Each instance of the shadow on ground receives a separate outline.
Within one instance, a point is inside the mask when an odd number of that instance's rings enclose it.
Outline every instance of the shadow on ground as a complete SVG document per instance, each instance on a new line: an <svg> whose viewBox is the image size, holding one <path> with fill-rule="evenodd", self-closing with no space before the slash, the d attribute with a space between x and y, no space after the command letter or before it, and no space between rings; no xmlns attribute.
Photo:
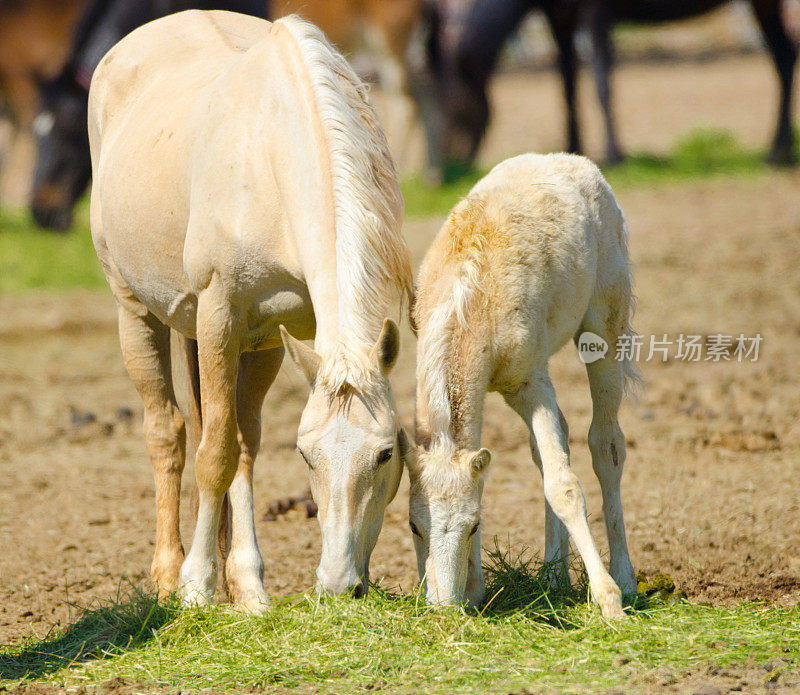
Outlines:
<svg viewBox="0 0 800 695"><path fill-rule="evenodd" d="M115 656L120 650L135 648L152 639L155 631L175 618L179 610L179 603L175 599L159 602L155 596L133 587L125 594L120 593L116 598L85 608L78 620L56 636L27 640L16 649L0 654L0 680L37 680L68 665Z"/></svg>

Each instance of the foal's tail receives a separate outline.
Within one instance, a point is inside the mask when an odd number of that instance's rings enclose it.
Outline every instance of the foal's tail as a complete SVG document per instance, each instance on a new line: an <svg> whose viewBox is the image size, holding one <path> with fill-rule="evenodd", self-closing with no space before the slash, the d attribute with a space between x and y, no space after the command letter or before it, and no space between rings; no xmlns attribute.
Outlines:
<svg viewBox="0 0 800 695"><path fill-rule="evenodd" d="M179 333L171 330L170 335L171 356L173 387L178 405L186 423L191 447L196 452L202 437L202 419L200 381L197 341L186 337ZM223 500L218 537L218 550L220 565L224 568L224 561L227 556L230 545L230 522L231 514L229 498L227 492ZM196 522L199 503L199 495L196 483L192 488L191 499L191 509Z"/></svg>

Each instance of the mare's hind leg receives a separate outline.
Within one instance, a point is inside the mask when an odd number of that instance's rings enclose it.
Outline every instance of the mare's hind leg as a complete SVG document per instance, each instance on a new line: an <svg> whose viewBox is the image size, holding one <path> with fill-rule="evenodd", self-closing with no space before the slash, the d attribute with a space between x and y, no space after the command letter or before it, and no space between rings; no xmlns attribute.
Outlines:
<svg viewBox="0 0 800 695"><path fill-rule="evenodd" d="M624 615L621 604L621 592L605 568L590 532L583 491L577 478L570 468L567 432L563 425L553 386L545 366L532 371L527 387L516 396L522 414L530 429L541 458L545 497L555 513L568 530L587 570L592 595L599 605L604 616L610 618Z"/></svg>
<svg viewBox="0 0 800 695"><path fill-rule="evenodd" d="M252 612L258 612L266 608L267 596L263 588L263 574L264 568L255 533L252 482L253 464L259 449L261 434L261 410L264 398L280 368L284 351L282 347L260 352L244 352L240 359L237 390L237 414L240 449L238 467L229 491L232 515L231 534L231 546L225 563L225 574L228 591L234 604Z"/></svg>
<svg viewBox="0 0 800 695"><path fill-rule="evenodd" d="M120 342L128 373L144 403L144 435L155 478L157 513L157 541L150 573L162 596L178 589L180 568L184 558L179 529L179 508L181 481L185 460L185 425L176 403L171 379L169 329L130 296L118 302L119 328Z"/></svg>

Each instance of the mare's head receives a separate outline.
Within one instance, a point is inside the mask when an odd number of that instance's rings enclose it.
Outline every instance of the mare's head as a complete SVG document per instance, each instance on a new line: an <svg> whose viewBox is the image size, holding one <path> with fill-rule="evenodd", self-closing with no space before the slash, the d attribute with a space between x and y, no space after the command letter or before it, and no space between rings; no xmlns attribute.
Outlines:
<svg viewBox="0 0 800 695"><path fill-rule="evenodd" d="M482 600L484 588L480 564L480 515L484 476L490 462L489 450L469 451L437 446L427 449L423 446L419 447L416 457L408 457L410 481L409 521L415 547L420 580L424 583L427 603L435 605L477 604Z"/></svg>
<svg viewBox="0 0 800 695"><path fill-rule="evenodd" d="M319 509L318 516L323 538L321 560L316 574L318 590L333 593L351 593L357 597L366 596L369 579L369 561L382 525L386 506L395 497L410 444L397 420L395 404L388 377L399 352L399 331L392 321L386 320L380 335L369 355L338 353L329 361L282 329L284 347L311 384L311 392L300 422L297 441L298 450L308 466L312 492Z"/></svg>
<svg viewBox="0 0 800 695"><path fill-rule="evenodd" d="M33 185L32 212L35 220L40 226L65 231L70 227L75 204L85 190L91 177L91 163L87 128L88 96L87 91L76 79L68 67L58 77L40 86L40 110L34 122L34 128L37 150Z"/></svg>

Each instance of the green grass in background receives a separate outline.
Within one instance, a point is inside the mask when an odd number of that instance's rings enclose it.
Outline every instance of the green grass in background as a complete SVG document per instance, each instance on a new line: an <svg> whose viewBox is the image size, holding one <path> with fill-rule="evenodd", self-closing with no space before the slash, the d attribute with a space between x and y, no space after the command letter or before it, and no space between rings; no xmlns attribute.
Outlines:
<svg viewBox="0 0 800 695"><path fill-rule="evenodd" d="M632 153L623 163L605 168L604 173L612 188L620 190L719 177L739 177L765 174L768 170L764 153L743 147L731 132L715 129L696 129L679 139L665 155ZM423 218L433 216L444 216L470 189L487 171L473 171L458 181L433 189L418 178L407 179L402 186L406 205L406 216L410 218Z"/></svg>
<svg viewBox="0 0 800 695"><path fill-rule="evenodd" d="M385 688L391 692L507 692L524 688L558 687L584 691L623 685L651 671L675 673L709 664L722 666L766 661L781 656L794 670L800 658L800 607L780 608L758 605L711 607L679 602L642 605L627 619L609 624L587 603L584 579L576 590L546 591L543 584L545 568L494 552L486 566L490 604L479 613L428 609L418 594L398 595L374 589L367 599L321 598L310 594L280 601L262 617L245 616L224 606L180 611L176 602L160 603L139 591L85 612L74 624L57 634L0 650L0 687L40 681L69 686L91 686L119 677L142 686L231 689L249 686L343 693Z"/></svg>
<svg viewBox="0 0 800 695"><path fill-rule="evenodd" d="M27 210L12 211L0 210L0 293L14 293L36 289L61 290L102 288L107 286L94 250L89 230L87 201L83 200L78 208L72 230L65 234L54 233L38 229Z"/></svg>
<svg viewBox="0 0 800 695"><path fill-rule="evenodd" d="M0 211L0 293L13 293L42 288L56 290L105 288L105 282L93 249L88 228L88 202L84 199L78 209L73 230L65 236L37 229L27 211ZM716 176L752 176L765 174L768 170L761 152L744 148L731 133L718 130L699 129L692 131L678 141L665 156L633 153L624 163L606 169L605 173L610 184L618 190L705 179ZM444 217L486 171L475 171L452 183L435 189L414 176L405 180L402 185L408 219Z"/></svg>

